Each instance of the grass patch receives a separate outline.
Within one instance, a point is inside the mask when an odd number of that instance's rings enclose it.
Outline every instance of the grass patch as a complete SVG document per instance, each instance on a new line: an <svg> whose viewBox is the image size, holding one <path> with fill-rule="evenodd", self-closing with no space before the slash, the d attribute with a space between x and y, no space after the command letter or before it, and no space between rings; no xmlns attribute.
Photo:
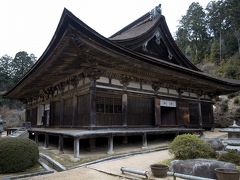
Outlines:
<svg viewBox="0 0 240 180"><path fill-rule="evenodd" d="M18 176L20 175L39 172L44 172L45 170L41 165L37 163L38 164L36 164L32 167L25 170L21 172L13 173L8 173L0 174L0 179L2 179L8 177Z"/></svg>
<svg viewBox="0 0 240 180"><path fill-rule="evenodd" d="M64 154L59 154L58 150L55 148L51 148L45 149L41 147L39 147L40 152L47 155L61 164L67 168L69 168L75 166L92 161L102 158L110 156L110 155L98 153L92 153L92 155L91 156L82 154L80 154L80 160L77 160L73 158L73 152L68 151L64 151Z"/></svg>

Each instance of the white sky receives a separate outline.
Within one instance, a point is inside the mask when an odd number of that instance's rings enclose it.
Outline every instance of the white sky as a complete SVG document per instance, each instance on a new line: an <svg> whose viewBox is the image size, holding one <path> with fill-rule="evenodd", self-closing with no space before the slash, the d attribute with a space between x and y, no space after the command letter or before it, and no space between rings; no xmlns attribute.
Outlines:
<svg viewBox="0 0 240 180"><path fill-rule="evenodd" d="M106 37L108 37L138 18L148 12L160 3L162 4L162 13L165 17L172 34L176 31L178 23L182 16L186 14L187 9L192 2L198 2L205 8L207 4L211 0L0 0L0 57L6 54L14 57L17 52L24 51L35 54L35 56L40 57L50 41L55 31L61 16L64 6L76 16L96 31Z"/></svg>

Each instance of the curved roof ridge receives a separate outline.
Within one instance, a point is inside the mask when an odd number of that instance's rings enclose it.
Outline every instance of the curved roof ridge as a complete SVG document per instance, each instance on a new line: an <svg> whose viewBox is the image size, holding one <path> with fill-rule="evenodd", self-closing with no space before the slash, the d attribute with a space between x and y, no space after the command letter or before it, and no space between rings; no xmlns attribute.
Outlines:
<svg viewBox="0 0 240 180"><path fill-rule="evenodd" d="M30 76L35 72L41 73L41 66L45 64L49 60L55 59L52 57L56 51L56 49L62 41L68 31L67 32L68 28L76 29L79 33L83 35L82 38L84 41L90 44L93 40L97 46L103 47L114 53L122 55L141 61L148 63L155 66L161 66L165 68L169 68L175 71L178 71L186 74L191 75L197 76L202 79L206 79L212 81L216 81L221 83L239 87L240 85L240 81L236 82L227 81L222 79L210 76L198 71L181 66L171 63L167 63L166 61L156 58L143 55L137 52L122 46L106 38L97 32L87 25L65 8L64 10L57 28L49 44L43 54L35 64L21 80L5 95L11 97L10 93L16 90L17 92L27 84L31 82L28 78Z"/></svg>
<svg viewBox="0 0 240 180"><path fill-rule="evenodd" d="M168 41L170 44L172 48L172 50L174 50L177 56L181 59L184 64L188 64L186 65L192 68L192 69L198 71L202 71L194 65L183 53L179 48L176 43L171 34L167 24L166 20L164 16L162 16L161 21L162 22L158 24L164 29L162 30L166 33L162 33L164 34L168 37L165 37L169 40Z"/></svg>
<svg viewBox="0 0 240 180"><path fill-rule="evenodd" d="M113 37L109 39L123 46L127 47L131 49L136 49L136 48L141 46L147 41L155 35L158 30L163 35L161 35L168 47L173 53L174 54L179 65L198 71L202 71L196 67L182 52L178 47L175 42L172 36L168 27L164 16L162 15L156 16L154 20L150 18L150 13L148 13L148 19L141 19L141 18L137 19L136 22L131 23L129 27L124 29L120 30L118 34L117 32L114 37ZM143 24L147 21L148 24ZM141 24L140 19L143 20Z"/></svg>
<svg viewBox="0 0 240 180"><path fill-rule="evenodd" d="M148 13L145 14L131 23L126 26L115 33L109 37L109 39L113 38L122 33L132 28L138 24L138 23L143 21L144 20L148 19L150 15L149 11Z"/></svg>

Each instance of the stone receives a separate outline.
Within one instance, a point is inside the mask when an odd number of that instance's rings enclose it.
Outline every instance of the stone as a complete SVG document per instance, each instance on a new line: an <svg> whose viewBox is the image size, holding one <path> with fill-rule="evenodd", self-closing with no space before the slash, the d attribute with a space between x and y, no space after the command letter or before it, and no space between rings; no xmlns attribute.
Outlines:
<svg viewBox="0 0 240 180"><path fill-rule="evenodd" d="M211 146L214 150L215 151L222 151L224 149L224 145L222 141L220 139L216 138L204 138L203 140L211 145Z"/></svg>
<svg viewBox="0 0 240 180"><path fill-rule="evenodd" d="M216 179L216 177L214 169L217 168L223 168L236 169L236 165L232 164L233 163L228 163L221 161L214 160L208 159L191 159L189 160L176 160L172 161L170 167L170 171L178 173L196 176L208 178Z"/></svg>

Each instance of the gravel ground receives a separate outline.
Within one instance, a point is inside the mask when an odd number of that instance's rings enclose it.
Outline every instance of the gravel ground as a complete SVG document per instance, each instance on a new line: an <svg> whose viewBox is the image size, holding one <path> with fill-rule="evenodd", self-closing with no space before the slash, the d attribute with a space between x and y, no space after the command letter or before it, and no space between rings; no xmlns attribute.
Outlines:
<svg viewBox="0 0 240 180"><path fill-rule="evenodd" d="M167 150L162 150L164 151L160 151L143 154L136 155L118 159L101 162L96 164L78 168L62 172L58 172L51 174L27 178L25 179L38 180L89 180L96 180L109 180L132 179L142 179L142 178L138 176L133 176L128 174L122 175L120 169L122 167L128 167L135 168L141 170L148 170L150 173L150 169L149 166L154 163L158 163L163 160L165 160L171 158ZM163 178L167 180L173 180L172 176L167 178ZM153 177L150 178L153 179Z"/></svg>
<svg viewBox="0 0 240 180"><path fill-rule="evenodd" d="M152 153L141 154L114 160L103 162L88 166L88 168L94 169L105 172L117 175L122 176L121 171L120 172L121 167L126 167L133 168L141 170L146 170L150 172L151 172L150 167L151 164L158 163L161 161L163 161L171 158L173 157L169 154L168 150L162 150L164 151L150 152ZM128 175L124 175L125 177L134 178L137 176L131 176L129 173ZM171 180L174 178L169 178L164 178L167 179Z"/></svg>
<svg viewBox="0 0 240 180"><path fill-rule="evenodd" d="M125 179L120 177L110 175L103 173L97 171L92 169L86 168L77 168L75 169L74 169L62 172L58 172L51 174L39 176L32 177L23 179L24 180L120 180Z"/></svg>

